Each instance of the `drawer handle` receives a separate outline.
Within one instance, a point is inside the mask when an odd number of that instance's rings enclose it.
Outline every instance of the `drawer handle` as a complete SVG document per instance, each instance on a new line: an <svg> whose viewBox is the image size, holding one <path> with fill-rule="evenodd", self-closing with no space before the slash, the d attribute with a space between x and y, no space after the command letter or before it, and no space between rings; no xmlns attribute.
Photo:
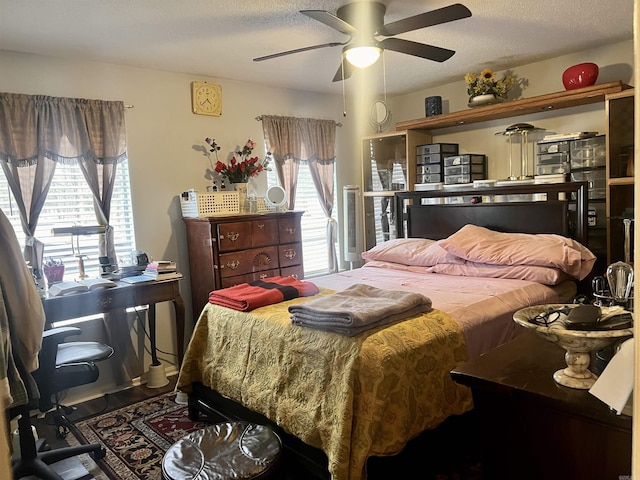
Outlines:
<svg viewBox="0 0 640 480"><path fill-rule="evenodd" d="M257 226L259 229L263 229L265 228L265 224L263 223L261 224L257 224Z"/></svg>
<svg viewBox="0 0 640 480"><path fill-rule="evenodd" d="M292 274L289 276L297 280L298 279L298 275L294 273L295 274Z"/></svg>
<svg viewBox="0 0 640 480"><path fill-rule="evenodd" d="M292 227L288 227L286 228L285 229L286 233L292 235L296 233L296 228Z"/></svg>
<svg viewBox="0 0 640 480"><path fill-rule="evenodd" d="M296 256L297 255L296 250L292 249L288 249L284 251L284 256L289 260L293 260Z"/></svg>
<svg viewBox="0 0 640 480"><path fill-rule="evenodd" d="M255 255L252 264L257 267L268 265L272 263L272 259L271 258L268 254L264 252L261 252L256 255Z"/></svg>
<svg viewBox="0 0 640 480"><path fill-rule="evenodd" d="M225 265L229 268L233 270L238 268L240 264L240 261L236 260L232 260L234 261L230 261Z"/></svg>
<svg viewBox="0 0 640 480"><path fill-rule="evenodd" d="M268 275L263 273L264 274L260 274L259 277L262 280L268 277Z"/></svg>
<svg viewBox="0 0 640 480"><path fill-rule="evenodd" d="M222 240L225 239L225 238L231 241L235 241L239 238L240 234L236 232L231 232L231 231L227 233L226 237L224 235L220 235L220 239Z"/></svg>

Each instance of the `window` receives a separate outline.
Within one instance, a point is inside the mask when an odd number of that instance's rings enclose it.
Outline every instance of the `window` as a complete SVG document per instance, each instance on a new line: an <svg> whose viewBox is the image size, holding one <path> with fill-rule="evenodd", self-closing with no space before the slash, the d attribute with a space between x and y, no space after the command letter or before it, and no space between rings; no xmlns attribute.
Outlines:
<svg viewBox="0 0 640 480"><path fill-rule="evenodd" d="M72 245L72 236L53 236L51 230L55 227L78 225L97 225L93 204L92 194L78 165L57 163L51 187L39 219L36 231L36 237L45 244L44 255L45 262L50 259L63 261L65 268L65 280L72 280L78 276L78 249L83 258L87 275L94 277L99 275L98 235L79 236L75 238ZM116 167L116 181L112 198L110 223L114 229L114 243L118 259L124 263L130 263L130 255L135 246L128 166L126 159ZM22 248L25 240L18 212L4 173L0 170L0 207L12 224Z"/></svg>
<svg viewBox="0 0 640 480"><path fill-rule="evenodd" d="M311 177L310 171L306 162L300 162L296 193L295 210L305 211L301 218L302 237L305 277L328 273L329 267L327 244L327 219L318 200L315 186ZM274 167L268 173L268 180L270 186L279 184L276 171ZM337 220L337 205L335 201L336 181L334 175L334 205L332 217Z"/></svg>

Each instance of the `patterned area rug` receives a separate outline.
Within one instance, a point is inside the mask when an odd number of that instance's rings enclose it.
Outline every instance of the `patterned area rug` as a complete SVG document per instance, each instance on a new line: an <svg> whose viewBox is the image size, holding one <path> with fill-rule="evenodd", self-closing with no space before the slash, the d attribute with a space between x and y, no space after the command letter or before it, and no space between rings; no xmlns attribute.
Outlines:
<svg viewBox="0 0 640 480"><path fill-rule="evenodd" d="M93 464L88 454L78 458L86 457L85 466L95 480L162 480L161 464L165 452L171 445L190 432L206 427L207 423L191 421L188 417L187 406L175 403L175 393L168 393L84 420L75 421L67 438L69 445L101 442L107 450L105 458ZM467 414L459 418L453 417L433 431L426 432L414 440L398 455L384 458L374 457L368 461L369 480L385 480L391 478L409 478L408 472L420 471L422 480L484 480L482 473L482 459L478 452L480 437L473 433L478 431L473 419ZM285 480L308 480L311 475L298 473L293 466L285 468ZM429 461L425 463L425 452L428 452Z"/></svg>
<svg viewBox="0 0 640 480"><path fill-rule="evenodd" d="M102 443L107 451L105 458L97 462L104 473L112 480L162 479L161 464L165 451L174 443L188 433L206 427L205 423L191 421L188 417L186 405L176 404L175 399L176 393L169 393L133 404L123 408L81 421L75 422L72 432L76 438L68 437L69 444L86 443Z"/></svg>

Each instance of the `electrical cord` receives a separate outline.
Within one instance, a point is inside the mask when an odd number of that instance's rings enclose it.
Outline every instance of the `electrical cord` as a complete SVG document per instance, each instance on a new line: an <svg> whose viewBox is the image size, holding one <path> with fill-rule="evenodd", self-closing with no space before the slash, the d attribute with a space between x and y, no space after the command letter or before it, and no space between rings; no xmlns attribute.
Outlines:
<svg viewBox="0 0 640 480"><path fill-rule="evenodd" d="M142 329L146 338L151 341L150 333L146 330L146 323L140 312L137 308L133 308L136 314L136 318ZM172 357L174 357L170 360L164 359L165 360L172 365L176 364L174 359L177 359L177 354L165 351L160 349L156 345L156 353L158 353ZM149 355L153 355L150 349L145 342L144 349ZM134 326L134 330L138 335L139 330Z"/></svg>

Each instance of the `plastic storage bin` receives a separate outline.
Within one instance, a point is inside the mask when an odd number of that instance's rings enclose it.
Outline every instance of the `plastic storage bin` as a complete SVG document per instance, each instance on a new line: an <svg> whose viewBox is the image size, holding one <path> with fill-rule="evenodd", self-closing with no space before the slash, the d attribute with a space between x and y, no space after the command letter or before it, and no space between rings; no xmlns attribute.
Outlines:
<svg viewBox="0 0 640 480"><path fill-rule="evenodd" d="M425 174L431 174L438 173L438 174L442 173L443 169L442 165L438 163L439 164L422 165L418 165L417 169L417 173L418 175Z"/></svg>
<svg viewBox="0 0 640 480"><path fill-rule="evenodd" d="M426 154L417 156L417 165L426 164L441 164L445 155L437 153L438 154Z"/></svg>
<svg viewBox="0 0 640 480"><path fill-rule="evenodd" d="M567 174L571 172L571 167L569 162L564 162L559 164L541 164L536 167L536 175L546 175Z"/></svg>
<svg viewBox="0 0 640 480"><path fill-rule="evenodd" d="M571 169L587 168L602 167L606 165L606 153L605 136L598 136L592 138L580 140L576 140L571 143L570 155L571 159Z"/></svg>
<svg viewBox="0 0 640 480"><path fill-rule="evenodd" d="M444 167L444 175L458 175L474 173L485 173L485 169L483 164L467 164L463 165L449 166Z"/></svg>
<svg viewBox="0 0 640 480"><path fill-rule="evenodd" d="M417 155L436 154L457 154L459 145L452 143L435 143L433 144L429 144L421 145L417 146Z"/></svg>
<svg viewBox="0 0 640 480"><path fill-rule="evenodd" d="M438 173L433 173L435 174L418 174L417 179L418 183L438 183L442 181L442 174Z"/></svg>
<svg viewBox="0 0 640 480"><path fill-rule="evenodd" d="M606 174L605 169L597 169L599 170L594 170L579 172L571 172L571 180L577 182L588 181L588 199L601 199L606 197Z"/></svg>
<svg viewBox="0 0 640 480"><path fill-rule="evenodd" d="M553 154L538 154L536 160L538 165L555 165L565 163L570 163L570 154L566 152L560 152Z"/></svg>
<svg viewBox="0 0 640 480"><path fill-rule="evenodd" d="M568 153L570 150L570 141L562 141L558 142L553 142L537 143L537 154L553 154L563 152Z"/></svg>
<svg viewBox="0 0 640 480"><path fill-rule="evenodd" d="M473 181L485 179L485 173L468 173L470 174L452 175L444 175L444 181L445 185L464 184L471 183L471 187L473 187Z"/></svg>
<svg viewBox="0 0 640 480"><path fill-rule="evenodd" d="M444 158L444 167L453 166L463 165L470 164L486 164L486 155L482 154L465 154L461 155L453 156L448 156Z"/></svg>

